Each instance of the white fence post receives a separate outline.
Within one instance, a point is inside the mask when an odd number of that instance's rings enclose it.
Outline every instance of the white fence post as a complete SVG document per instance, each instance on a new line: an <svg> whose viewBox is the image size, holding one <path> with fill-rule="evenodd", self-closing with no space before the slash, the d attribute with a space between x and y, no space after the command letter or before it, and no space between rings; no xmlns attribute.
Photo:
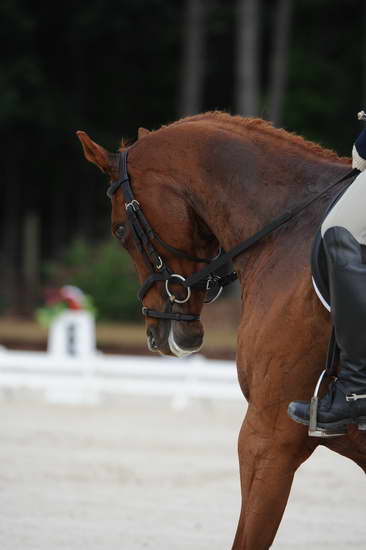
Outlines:
<svg viewBox="0 0 366 550"><path fill-rule="evenodd" d="M48 352L52 354L76 357L86 356L96 353L95 322L93 315L86 311L79 311L67 310L59 315L50 326L48 340Z"/></svg>
<svg viewBox="0 0 366 550"><path fill-rule="evenodd" d="M50 326L48 340L48 352L51 356L62 357L75 360L81 359L79 364L81 368L82 384L77 385L73 384L68 389L61 385L60 386L54 385L46 390L46 397L49 402L58 403L84 403L95 404L100 401L100 393L98 387L98 383L92 365L92 360L96 353L95 318L90 312L79 310L67 310L59 315Z"/></svg>

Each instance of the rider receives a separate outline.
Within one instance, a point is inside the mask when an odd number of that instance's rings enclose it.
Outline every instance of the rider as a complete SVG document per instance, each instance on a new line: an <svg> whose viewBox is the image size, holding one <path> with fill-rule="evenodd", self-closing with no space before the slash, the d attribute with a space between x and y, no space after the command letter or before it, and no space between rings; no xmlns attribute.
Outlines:
<svg viewBox="0 0 366 550"><path fill-rule="evenodd" d="M335 330L335 337L340 353L339 369L336 379L332 381L325 396L319 400L317 412L317 435L340 435L345 433L347 424L357 424L359 429L366 430L366 264L362 255L361 245L366 245L366 129L364 129L355 141L352 152L352 166L361 172L326 217L322 224L321 229L328 269L332 320ZM296 401L289 404L288 413L293 420L308 425L311 405L307 402ZM362 118L363 111L358 117Z"/></svg>

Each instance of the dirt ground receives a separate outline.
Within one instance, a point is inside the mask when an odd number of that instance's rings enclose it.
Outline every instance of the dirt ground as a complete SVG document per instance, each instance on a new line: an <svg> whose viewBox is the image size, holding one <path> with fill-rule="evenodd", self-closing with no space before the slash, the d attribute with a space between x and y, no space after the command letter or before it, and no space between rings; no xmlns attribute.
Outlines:
<svg viewBox="0 0 366 550"><path fill-rule="evenodd" d="M0 428L0 549L5 550L144 550L228 550L231 546L239 510L239 483L236 453L236 440L243 413L243 405L239 402L225 403L198 401L184 411L174 411L166 399L126 398L100 406L71 407L45 404L41 400L2 394L0 402L1 415ZM364 475L354 464L321 448L298 472L288 508L273 548L286 550L366 548L365 504L366 500Z"/></svg>

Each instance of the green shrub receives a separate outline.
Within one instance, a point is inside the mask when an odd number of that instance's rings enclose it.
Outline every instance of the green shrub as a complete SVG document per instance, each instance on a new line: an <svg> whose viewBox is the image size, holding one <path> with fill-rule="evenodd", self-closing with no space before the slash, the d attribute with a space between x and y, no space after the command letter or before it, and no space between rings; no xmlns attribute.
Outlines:
<svg viewBox="0 0 366 550"><path fill-rule="evenodd" d="M114 320L135 321L141 319L140 308L136 296L138 285L137 278L130 259L127 253L116 241L110 240L94 246L80 238L76 238L65 251L61 258L57 261L49 263L45 266L46 284L50 286L62 286L68 284L74 285L93 298L99 318L103 320Z"/></svg>

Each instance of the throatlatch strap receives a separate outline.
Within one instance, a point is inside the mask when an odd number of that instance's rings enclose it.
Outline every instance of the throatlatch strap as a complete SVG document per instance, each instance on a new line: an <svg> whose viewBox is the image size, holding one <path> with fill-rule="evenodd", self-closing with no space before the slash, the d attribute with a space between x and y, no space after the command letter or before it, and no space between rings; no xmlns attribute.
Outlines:
<svg viewBox="0 0 366 550"><path fill-rule="evenodd" d="M199 263L208 263L206 264L212 263L210 259L192 256L189 254L185 252L170 245L164 241L155 233L154 234L154 238L167 250L171 252L177 256L193 261Z"/></svg>
<svg viewBox="0 0 366 550"><path fill-rule="evenodd" d="M127 167L127 162L128 150L127 150L120 152L119 158L119 171L120 177L116 180L111 182L107 190L107 196L111 199L116 192L120 186L127 182L129 183L129 179ZM131 188L130 193L132 194Z"/></svg>

